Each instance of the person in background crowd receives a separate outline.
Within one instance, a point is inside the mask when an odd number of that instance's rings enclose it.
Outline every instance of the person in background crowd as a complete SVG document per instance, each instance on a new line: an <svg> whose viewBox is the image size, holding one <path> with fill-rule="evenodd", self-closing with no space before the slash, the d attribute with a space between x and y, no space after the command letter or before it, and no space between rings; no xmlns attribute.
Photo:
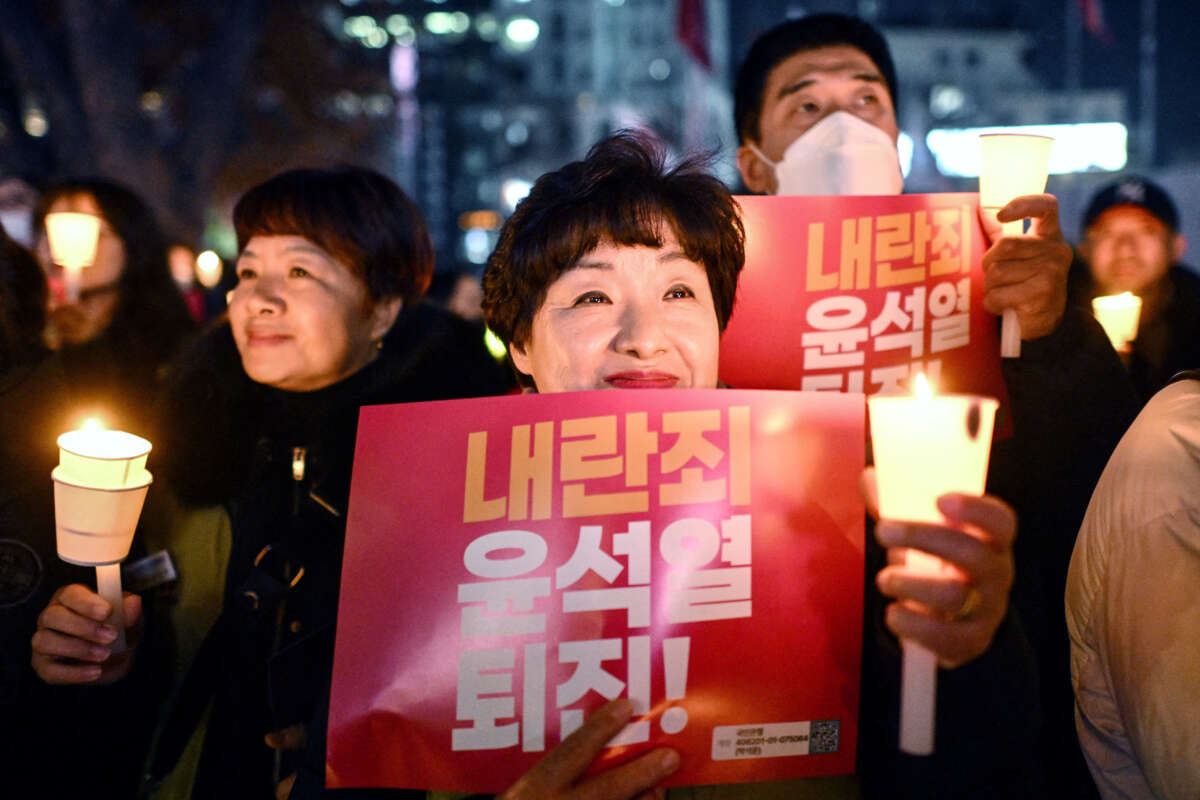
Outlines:
<svg viewBox="0 0 1200 800"><path fill-rule="evenodd" d="M1080 743L1103 798L1194 798L1200 796L1200 727L1197 723L1200 694L1200 490L1200 371L1186 372L1152 398L1120 442L1098 483L1078 538L1071 563L1066 594L1066 614L1071 637L1071 661Z"/></svg>
<svg viewBox="0 0 1200 800"><path fill-rule="evenodd" d="M0 179L0 228L15 242L25 248L32 248L34 244L33 227L33 213L38 197L37 189L26 180L18 176L13 175Z"/></svg>
<svg viewBox="0 0 1200 800"><path fill-rule="evenodd" d="M1181 263L1188 244L1180 230L1176 204L1162 188L1145 178L1132 176L1105 186L1093 196L1083 216L1080 253L1086 264L1073 265L1071 276L1071 300L1089 314L1093 297L1131 292L1142 299L1138 330L1125 359L1141 401L1146 402L1179 371L1200 365L1200 275Z"/></svg>
<svg viewBox="0 0 1200 800"><path fill-rule="evenodd" d="M57 351L80 415L94 411L108 426L133 432L154 440L157 427L151 411L161 370L195 327L184 302L172 280L167 263L165 239L150 208L134 192L109 180L89 178L62 182L46 189L35 212L36 252L50 283L49 317L45 335L48 345ZM96 215L102 220L94 264L82 270L78 301L65 298L60 267L51 260L45 229L45 215L62 210Z"/></svg>
<svg viewBox="0 0 1200 800"><path fill-rule="evenodd" d="M980 217L993 243L984 255L984 308L995 315L1007 308L1016 309L1023 341L1020 359L1004 359L1002 368L1011 403L1014 437L994 445L987 488L1017 509L1021 531L1015 549L1017 571L1013 599L1039 658L1045 722L1044 765L1054 797L1094 796L1073 730L1066 629L1058 613L1071 549L1090 494L1110 453L1137 409L1132 388L1102 331L1088 313L1066 306L1068 269L1072 253L1060 234L1056 198L1047 194L1015 198L999 215L1000 222L1032 217L1031 234L1004 238L992 218ZM745 184L754 192L780 194L897 194L902 186L897 150L896 71L885 39L869 22L841 14L817 14L784 22L762 34L752 45L736 76L734 104L735 124L741 145L736 158ZM865 664L864 694L883 686L874 664ZM908 768L917 776L929 774L933 761L909 758ZM889 748L887 738L867 742L867 748Z"/></svg>
<svg viewBox="0 0 1200 800"><path fill-rule="evenodd" d="M426 226L415 206L391 180L371 170L348 167L287 171L249 190L233 210L240 257L228 317L185 352L170 375L166 403L175 412L160 449L159 468L184 503L224 505L232 524L222 611L195 657L158 744L150 775L155 782L168 774L194 735L203 738L191 796L224 798L309 797L323 793L327 708L346 513L359 407L366 404L474 396L502 392L479 367L492 364L480 341L465 349L457 318L420 302L433 270L433 252ZM45 680L85 683L106 660L105 642L94 634L109 610L97 595L78 585L62 589L42 616L34 642L34 666Z"/></svg>
<svg viewBox="0 0 1200 800"><path fill-rule="evenodd" d="M48 477L57 460L54 399L61 396L62 378L46 358L40 339L45 316L46 280L32 255L0 229L0 466L0 655L0 719L0 765L9 776L29 760L30 752L24 747L35 710L26 702L32 682L28 644L38 614L48 598L46 573L56 559L52 532L53 512L47 486Z"/></svg>
<svg viewBox="0 0 1200 800"><path fill-rule="evenodd" d="M6 797L67 797L86 793L93 797L125 800L136 792L153 723L160 684L141 678L136 685L117 687L49 687L38 681L30 665L30 643L39 615L56 587L72 581L92 581L95 571L66 563L57 556L50 474L58 462L57 436L71 426L73 407L61 364L44 348L41 337L46 315L46 278L33 255L0 231L0 720L0 770L4 772ZM98 730L122 743L120 748L97 750L95 743ZM137 621L140 608L130 608L131 620ZM94 777L101 773L106 779L99 785Z"/></svg>
<svg viewBox="0 0 1200 800"><path fill-rule="evenodd" d="M183 297L189 313L198 325L206 322L205 290L196 279L196 253L191 247L177 241L169 246L167 250L168 267L175 285Z"/></svg>
<svg viewBox="0 0 1200 800"><path fill-rule="evenodd" d="M716 388L719 338L732 312L738 276L744 261L743 232L736 205L723 185L691 160L667 171L663 149L647 137L624 133L595 145L586 158L541 177L504 226L484 275L484 313L489 327L506 343L523 385L538 392L628 388ZM899 675L899 649L895 636L912 637L934 650L947 670L939 684L938 753L928 759L935 768L907 790L917 797L964 796L985 786L1015 794L1035 791L1034 755L1027 733L1035 704L1034 667L1026 642L1007 614L1015 520L1011 509L996 498L953 495L941 499L947 527L890 522L877 532L885 547L919 547L954 563L965 579L946 581L915 575L899 565L884 568L885 550L869 540L874 565L867 582L864 660L885 662ZM504 798L567 796L573 786L580 797L629 797L651 787L675 769L679 758L667 749L654 750L621 767L576 785L577 777L630 713L629 704L619 701L604 708L508 791ZM905 792L895 759L898 709L868 693L863 696L861 732L880 727L890 733L889 751L859 749L859 773L899 797ZM855 780L835 778L722 787L712 797L858 796ZM946 746L957 739L970 745Z"/></svg>

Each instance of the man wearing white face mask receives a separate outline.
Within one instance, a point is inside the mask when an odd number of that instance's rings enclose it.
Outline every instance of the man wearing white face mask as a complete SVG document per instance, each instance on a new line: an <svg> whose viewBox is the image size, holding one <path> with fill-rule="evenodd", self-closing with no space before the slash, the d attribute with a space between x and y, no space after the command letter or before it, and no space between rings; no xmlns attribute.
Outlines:
<svg viewBox="0 0 1200 800"><path fill-rule="evenodd" d="M792 141L778 162L771 161L751 140L744 145L761 161L773 167L776 194L801 195L892 195L901 193L903 180L895 142L881 129L847 111L834 110Z"/></svg>
<svg viewBox="0 0 1200 800"><path fill-rule="evenodd" d="M1004 688L990 665L1028 637L1038 664L1043 726L1039 752L1050 797L1095 797L1074 733L1073 700L1067 667L1067 637L1061 607L1071 548L1093 486L1134 411L1133 391L1096 322L1076 309L1065 309L1066 277L1072 254L1060 233L1056 198L1047 194L1018 198L1001 211L1000 220L1034 219L1029 235L1002 238L994 219L982 220L993 243L983 258L985 310L997 315L1009 307L1017 311L1024 345L1020 359L1004 359L1003 370L1011 402L1014 436L994 446L988 488L1017 510L1021 530L1014 548L1016 575L1011 595L1013 614L996 633L991 649L977 660L939 677L938 742L935 755L921 760L895 754L894 729L889 725L863 725L859 761L886 766L867 777L864 795L886 794L903 781L948 786L994 786L1000 769L987 753L1002 761L1019 759L1025 742L1036 741L1038 731L1017 731L1014 715L1023 677L1009 674ZM861 19L839 14L817 14L781 23L756 39L737 74L733 110L740 143L736 160L746 187L757 193L799 195L890 195L903 190L896 145L899 132L896 116L897 77L888 46L879 31ZM864 640L862 707L895 704L896 665L883 656L887 649ZM883 631L884 602L869 592L865 632ZM971 721L954 716L959 704L971 709ZM1016 793L1034 797L1039 791L1032 784Z"/></svg>

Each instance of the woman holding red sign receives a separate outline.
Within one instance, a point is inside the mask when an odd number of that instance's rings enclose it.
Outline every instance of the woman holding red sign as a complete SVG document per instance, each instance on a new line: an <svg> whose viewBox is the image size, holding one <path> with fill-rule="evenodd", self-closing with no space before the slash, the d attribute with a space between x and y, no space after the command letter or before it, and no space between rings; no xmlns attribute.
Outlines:
<svg viewBox="0 0 1200 800"><path fill-rule="evenodd" d="M744 262L743 232L736 204L726 188L693 159L667 170L662 146L646 136L624 133L595 145L586 158L541 177L504 227L484 276L484 312L489 327L505 342L522 385L539 392L626 388L716 388L719 340L733 308L738 275ZM931 795L970 790L969 781L1025 789L1031 755L1021 743L1022 727L1033 720L1035 685L1027 645L1008 609L1016 515L998 498L946 495L939 506L955 528L890 522L875 531L880 544L889 549L913 547L933 553L954 566L953 574L927 578L886 562L881 547L868 552L868 569L880 591L867 592L863 682L895 682L899 667L896 637L912 638L934 651L943 667L961 667L962 678L945 680L939 730L980 740L979 762L972 771L948 766L945 785L919 788ZM681 755L662 747L614 769L580 781L583 771L633 713L628 701L615 699L506 792L505 797L630 797L651 789L677 768ZM904 780L906 756L860 749L860 770ZM862 705L862 726L897 725L897 710ZM857 796L853 779L825 779L820 791ZM995 692L994 709L975 699L975 690L987 686ZM973 705L952 700L957 688ZM869 497L874 483L868 471L864 484Z"/></svg>

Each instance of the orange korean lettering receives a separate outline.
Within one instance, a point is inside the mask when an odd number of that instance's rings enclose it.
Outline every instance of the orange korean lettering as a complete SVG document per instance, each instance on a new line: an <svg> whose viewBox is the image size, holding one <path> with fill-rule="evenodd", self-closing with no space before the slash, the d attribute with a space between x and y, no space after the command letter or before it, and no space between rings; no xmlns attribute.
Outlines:
<svg viewBox="0 0 1200 800"><path fill-rule="evenodd" d="M934 276L969 271L971 254L971 238L968 220L969 207L964 205L957 208L938 209L933 212L934 232L930 248L934 255L930 267L930 275Z"/></svg>
<svg viewBox="0 0 1200 800"><path fill-rule="evenodd" d="M870 288L870 277L872 242L871 235L873 217L862 217L857 219L845 219L842 223L842 230L839 289L844 290Z"/></svg>
<svg viewBox="0 0 1200 800"><path fill-rule="evenodd" d="M532 438L530 425L518 425L513 427L511 450L508 520L519 520L530 518L530 497L532 496L532 519L548 519L551 514L553 450L553 421L535 423Z"/></svg>
<svg viewBox="0 0 1200 800"><path fill-rule="evenodd" d="M823 269L824 243L824 223L818 222L809 223L808 233L806 267L806 291L810 292L831 290L837 288L839 277L837 272L824 273Z"/></svg>
<svg viewBox="0 0 1200 800"><path fill-rule="evenodd" d="M561 424L561 434L564 439L561 445L560 478L564 481L581 481L612 477L623 472L623 459L617 452L617 428L615 415L565 420ZM584 482L563 483L563 518L609 514L646 512L649 507L649 492L643 491L596 493L589 494Z"/></svg>
<svg viewBox="0 0 1200 800"><path fill-rule="evenodd" d="M923 282L925 276L924 266L893 267L892 261L909 261L913 258L914 248L912 238L912 214L900 214L882 215L876 218L875 256L878 262L876 266L876 287L885 287Z"/></svg>
<svg viewBox="0 0 1200 800"><path fill-rule="evenodd" d="M484 499L487 440L487 431L469 433L466 469L463 515L463 523L496 520L505 515L506 497Z"/></svg>
<svg viewBox="0 0 1200 800"><path fill-rule="evenodd" d="M932 233L932 229L928 220L928 215L925 210L913 212L913 263L923 265L927 262L928 248Z"/></svg>
<svg viewBox="0 0 1200 800"><path fill-rule="evenodd" d="M730 439L729 501L734 505L749 505L751 501L751 458L750 435L750 408L746 406L734 406L728 410Z"/></svg>
<svg viewBox="0 0 1200 800"><path fill-rule="evenodd" d="M713 502L723 499L726 494L726 479L722 477L707 481L703 480L703 470L698 467L685 467L695 458L710 469L714 468L723 460L725 453L704 436L704 431L719 431L721 426L719 409L690 411L664 412L662 419L663 433L678 433L679 437L671 448L662 454L660 461L661 472L665 475L679 470L681 480L677 483L664 483L659 486L660 505L674 505Z"/></svg>
<svg viewBox="0 0 1200 800"><path fill-rule="evenodd" d="M625 464L626 474L625 481L627 486L646 486L648 481L648 456L658 452L658 433L649 430L647 412L631 412L626 415L626 459Z"/></svg>

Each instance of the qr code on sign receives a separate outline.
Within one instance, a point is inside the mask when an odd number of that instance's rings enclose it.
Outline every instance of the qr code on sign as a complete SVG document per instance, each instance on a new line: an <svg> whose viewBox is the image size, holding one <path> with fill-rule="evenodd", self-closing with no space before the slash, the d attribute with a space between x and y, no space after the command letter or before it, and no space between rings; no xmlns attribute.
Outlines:
<svg viewBox="0 0 1200 800"><path fill-rule="evenodd" d="M817 754L836 753L839 748L840 720L811 721L810 728L809 754Z"/></svg>

